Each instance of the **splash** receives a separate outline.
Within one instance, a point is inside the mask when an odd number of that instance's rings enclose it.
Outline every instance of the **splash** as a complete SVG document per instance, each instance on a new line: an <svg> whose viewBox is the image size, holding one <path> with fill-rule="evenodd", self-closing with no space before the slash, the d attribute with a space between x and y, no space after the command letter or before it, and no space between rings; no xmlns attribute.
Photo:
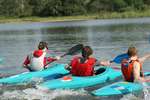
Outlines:
<svg viewBox="0 0 150 100"><path fill-rule="evenodd" d="M23 90L7 91L0 96L1 100L12 99L10 100L14 99L15 100L15 99L19 100L17 99L21 100L23 99L27 100L25 99L30 100L38 99L41 100L53 100L58 98L62 98L70 96L71 98L71 96L75 96L77 99L77 97L79 98L83 96L83 97L87 95L87 94L84 90L80 89L82 90L73 91L75 90L59 90L61 89L57 90L51 90L47 92L35 89L36 88L29 88L24 90Z"/></svg>
<svg viewBox="0 0 150 100"><path fill-rule="evenodd" d="M123 98L119 99L122 100L141 100L143 99L132 94L127 94L129 95L124 95Z"/></svg>
<svg viewBox="0 0 150 100"><path fill-rule="evenodd" d="M144 82L142 83L143 87L144 99L145 100L149 100L150 98L150 93L149 89L150 91L150 86L148 85L149 84Z"/></svg>

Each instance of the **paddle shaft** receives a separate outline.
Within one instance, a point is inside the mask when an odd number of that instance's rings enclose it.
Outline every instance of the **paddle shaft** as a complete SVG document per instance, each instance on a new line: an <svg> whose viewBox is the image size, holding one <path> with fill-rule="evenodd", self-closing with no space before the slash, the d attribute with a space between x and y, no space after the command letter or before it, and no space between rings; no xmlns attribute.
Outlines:
<svg viewBox="0 0 150 100"><path fill-rule="evenodd" d="M55 61L57 61L57 59L53 60L52 62L48 62L45 66L44 64L44 68L49 64ZM67 53L64 54L60 56L61 58L66 56L67 55L69 54Z"/></svg>
<svg viewBox="0 0 150 100"><path fill-rule="evenodd" d="M67 55L72 55L78 52L83 48L83 44L78 44L74 46L67 51L67 52L60 56L60 58L65 57ZM49 64L55 61L57 61L57 59L53 61L48 63L45 65L44 64L44 68Z"/></svg>
<svg viewBox="0 0 150 100"><path fill-rule="evenodd" d="M44 64L44 68L49 64L55 61L58 61L56 60L58 59L54 60L53 61L48 63L45 65ZM61 58L66 56L68 53L66 53L60 56Z"/></svg>

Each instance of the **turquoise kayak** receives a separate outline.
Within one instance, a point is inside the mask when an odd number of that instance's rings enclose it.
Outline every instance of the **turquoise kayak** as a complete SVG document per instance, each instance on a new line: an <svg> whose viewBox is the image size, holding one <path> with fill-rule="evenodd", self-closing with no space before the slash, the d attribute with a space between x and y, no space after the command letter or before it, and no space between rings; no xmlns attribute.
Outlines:
<svg viewBox="0 0 150 100"><path fill-rule="evenodd" d="M109 67L102 67L98 66L97 73L99 73L99 74L92 76L81 77L77 76L68 76L69 77L70 77L68 81L65 77L66 77L66 76L58 79L47 81L41 84L37 85L37 88L42 89L61 89L59 88L66 89L70 89L81 88L95 85L106 82L110 80L113 80L118 77L122 75L120 71L117 71Z"/></svg>
<svg viewBox="0 0 150 100"><path fill-rule="evenodd" d="M118 82L113 84L112 84L101 88L93 91L92 94L96 96L109 96L118 95L122 95L131 93L135 93L141 91L142 91L143 87L143 85L138 83L124 82ZM146 75L144 76L150 76L150 72L143 73Z"/></svg>
<svg viewBox="0 0 150 100"><path fill-rule="evenodd" d="M65 75L69 73L70 72L65 69L65 64L53 64L55 65L51 65L46 69L41 71L33 72L26 72L19 74L15 75L5 78L1 78L0 80L0 84L12 84L16 85L19 84L28 83L32 81L34 81L34 79L40 79L45 77L49 77L50 80L50 78L52 79L59 78L61 76Z"/></svg>

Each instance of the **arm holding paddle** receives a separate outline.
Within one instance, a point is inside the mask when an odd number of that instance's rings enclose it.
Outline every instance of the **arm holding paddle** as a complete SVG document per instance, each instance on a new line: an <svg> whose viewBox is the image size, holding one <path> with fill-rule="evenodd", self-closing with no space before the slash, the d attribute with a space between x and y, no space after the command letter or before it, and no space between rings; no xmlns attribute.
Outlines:
<svg viewBox="0 0 150 100"><path fill-rule="evenodd" d="M127 54L123 54L116 57L114 57L116 58L112 60L112 62L110 60L110 64L111 63L114 62L119 63L121 63L121 67L123 75L125 80L130 82L130 81L132 82L137 81L144 82L148 80L145 78L144 77L143 70L142 72L143 67L142 69L142 64L146 59L150 58L150 54L148 54L140 58L139 59L136 47L129 47L128 50Z"/></svg>
<svg viewBox="0 0 150 100"><path fill-rule="evenodd" d="M67 51L67 52L60 56L56 56L56 59L60 60L59 59L66 56L67 55L73 55L79 52L81 52L79 51L83 48L83 44L78 44L74 46ZM46 66L52 62L50 62L45 65ZM55 61L56 61L56 60L55 59Z"/></svg>
<svg viewBox="0 0 150 100"><path fill-rule="evenodd" d="M139 58L139 61L142 63L144 63L144 61L150 58L150 54L145 54L144 56Z"/></svg>
<svg viewBox="0 0 150 100"><path fill-rule="evenodd" d="M112 60L100 61L99 63L104 66L109 66L113 63L121 64L122 60L125 59L129 59L129 57L127 53L122 53L124 54L121 54L117 56ZM142 63L146 60L150 58L150 54L146 54L142 57L138 58L138 60Z"/></svg>
<svg viewBox="0 0 150 100"><path fill-rule="evenodd" d="M96 66L99 65L105 66L109 66L113 63L115 63L120 64L123 59L129 59L129 55L128 57L127 53L122 53L124 54L121 54L117 56L112 60L105 60L97 61Z"/></svg>
<svg viewBox="0 0 150 100"><path fill-rule="evenodd" d="M83 47L83 45L81 44L76 45L69 49L67 52L60 56L56 56L55 58L49 57L45 57L46 53L45 51L44 53L46 46L45 42L41 44L41 43L40 41L38 48L40 50L35 50L34 53L29 56L28 55L23 65L23 67L24 67L30 70L31 71L35 71L42 70L44 67L44 69L48 67L47 65L51 63L60 59L61 58L66 56L67 55L72 55L80 51Z"/></svg>

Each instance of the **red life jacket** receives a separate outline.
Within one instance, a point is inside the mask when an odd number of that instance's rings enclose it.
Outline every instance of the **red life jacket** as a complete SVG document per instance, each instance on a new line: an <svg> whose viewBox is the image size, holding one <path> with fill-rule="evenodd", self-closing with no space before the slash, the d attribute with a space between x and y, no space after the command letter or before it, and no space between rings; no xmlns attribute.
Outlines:
<svg viewBox="0 0 150 100"><path fill-rule="evenodd" d="M82 57L78 57L74 58L71 62L71 67L72 65L71 71L70 71L72 75L79 76L92 76L94 73L94 67L93 67L96 61L96 59L94 58L90 58L84 63L80 63L80 58Z"/></svg>
<svg viewBox="0 0 150 100"><path fill-rule="evenodd" d="M135 61L140 63L140 76L143 77L144 77L144 76L142 72L142 67L141 63L137 60L132 60L129 62L128 60L124 59L121 64L121 68L123 76L124 76L125 81L132 82L134 81L133 69L133 65Z"/></svg>

